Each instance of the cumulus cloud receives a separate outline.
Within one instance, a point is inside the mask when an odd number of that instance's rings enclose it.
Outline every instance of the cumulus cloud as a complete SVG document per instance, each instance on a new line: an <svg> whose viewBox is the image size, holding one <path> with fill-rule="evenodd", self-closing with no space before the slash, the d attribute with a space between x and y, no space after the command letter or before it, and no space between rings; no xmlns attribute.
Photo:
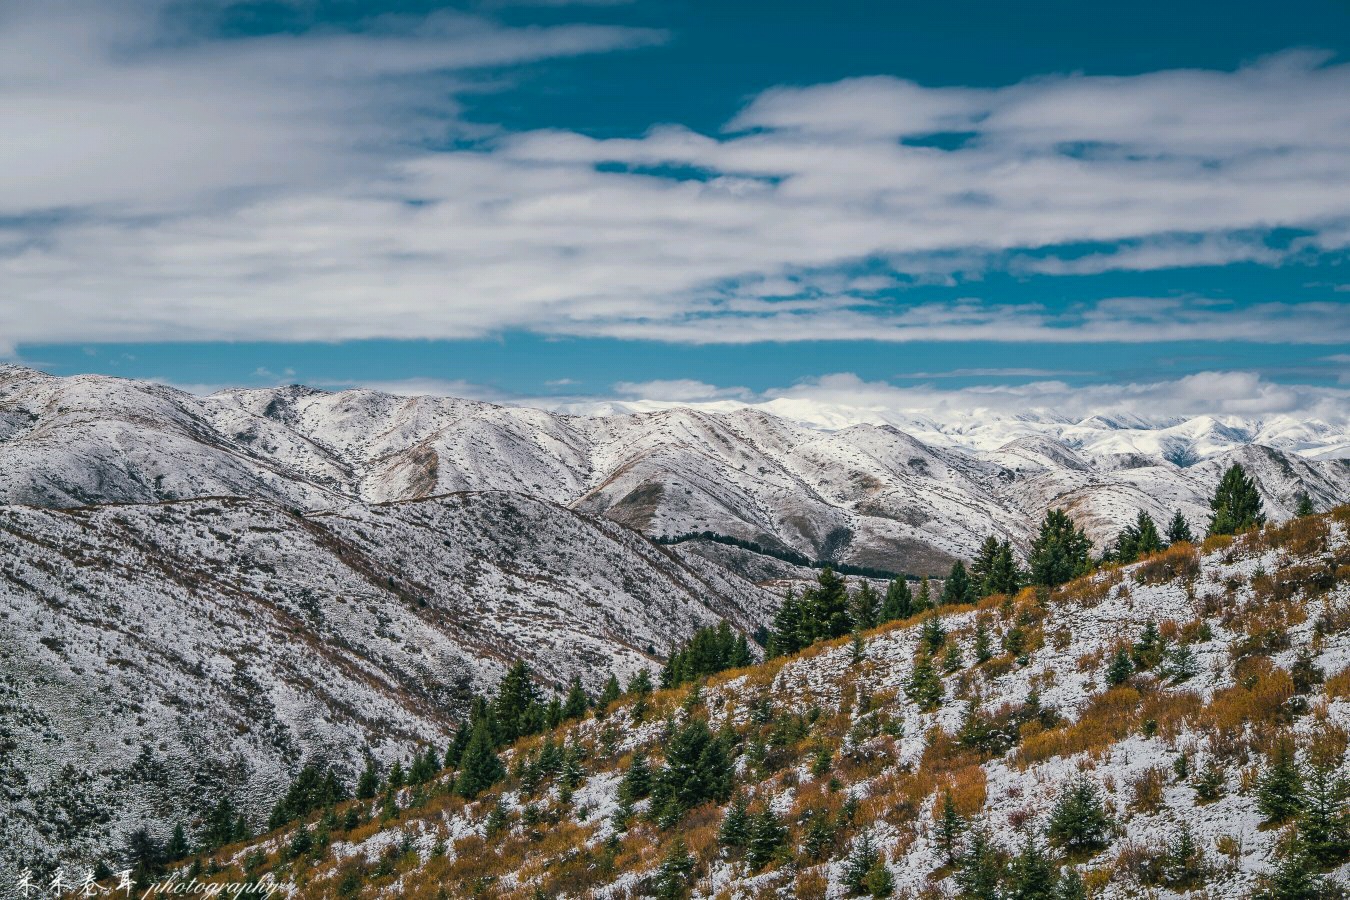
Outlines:
<svg viewBox="0 0 1350 900"><path fill-rule="evenodd" d="M458 121L454 97L531 60L644 46L663 39L658 32L583 25L512 29L468 14L381 20L364 30L218 40L164 32L163 2L123 0L101 4L26 0L0 13L0 93L8 135L0 150L0 332L9 343L114 340L461 338L513 329L697 343L836 339L1047 341L1236 340L1338 344L1350 333L1347 308L1275 297L1258 307L1230 308L1204 297L1115 299L1059 310L978 300L911 306L886 293L911 278L940 280L956 270L994 266L1054 274L1282 259L1261 237L1281 226L1306 232L1302 247L1342 247L1350 230L1350 67L1310 53L1286 53L1231 72L1181 70L1121 78L1045 77L999 89L932 88L888 77L764 91L715 135L664 125L637 139L600 140L561 130L512 133ZM953 150L917 141L938 131L967 135ZM1070 249L1085 243L1107 247L1085 256Z"/></svg>

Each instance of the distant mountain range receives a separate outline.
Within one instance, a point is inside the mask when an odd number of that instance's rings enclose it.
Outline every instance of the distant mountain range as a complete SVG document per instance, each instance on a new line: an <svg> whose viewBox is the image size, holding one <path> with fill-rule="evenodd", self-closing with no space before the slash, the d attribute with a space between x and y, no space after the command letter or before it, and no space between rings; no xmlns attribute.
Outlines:
<svg viewBox="0 0 1350 900"><path fill-rule="evenodd" d="M641 409L645 404L588 406L588 415L436 397L403 397L360 389L331 393L300 387L225 391L202 398L158 385L93 376L57 378L19 367L0 368L0 501L54 507L116 502L139 503L215 495L256 497L311 511L469 491L511 491L616 521L651 537L708 531L826 559L896 571L939 574L994 532L1025 548L1036 523L1048 508L1065 506L1100 544L1141 508L1163 521L1178 509L1199 529L1207 520L1206 500L1224 467L1239 461L1258 479L1269 512L1277 519L1290 514L1301 490L1320 508L1350 498L1350 434L1328 423L1203 417L1182 421L1096 416L1073 422L998 415L963 421L825 408L805 401L779 400L758 407Z"/></svg>

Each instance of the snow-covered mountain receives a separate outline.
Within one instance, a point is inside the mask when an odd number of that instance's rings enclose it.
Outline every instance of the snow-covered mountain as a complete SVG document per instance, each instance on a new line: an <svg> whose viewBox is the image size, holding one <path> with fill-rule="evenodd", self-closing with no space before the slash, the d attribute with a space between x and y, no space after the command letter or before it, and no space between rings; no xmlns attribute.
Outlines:
<svg viewBox="0 0 1350 900"><path fill-rule="evenodd" d="M410 743L445 742L473 692L491 690L514 659L526 659L547 683L563 686L576 674L594 694L610 670L624 680L697 627L726 619L746 630L767 620L778 598L681 548L660 548L619 525L517 494L467 493L417 501L306 514L267 501L231 498L55 510L13 506L0 508L0 880L7 885L23 863L42 870L119 846L128 829L195 817L226 795L257 827L299 765L321 757L354 778L366 749L387 764Z"/></svg>
<svg viewBox="0 0 1350 900"><path fill-rule="evenodd" d="M262 498L312 511L360 503L413 499L464 490L519 492L624 524L651 536L710 531L825 558L908 572L942 572L993 531L1025 547L1036 521L1051 507L1065 506L1103 543L1140 508L1163 520L1179 509L1199 528L1208 516L1205 502L1223 468L1238 460L1255 475L1274 519L1291 514L1298 492L1307 491L1319 509L1350 498L1350 461L1340 454L1347 435L1323 423L1218 420L1207 416L1154 428L1137 418L1095 416L1075 423L999 417L956 425L915 419L913 433L886 421L831 429L803 424L800 407L782 408L797 420L747 406L723 411L677 407L584 416L440 397L405 397L364 390L331 393L299 387L227 391L200 398L162 386L95 376L57 378L19 367L0 368L0 501L58 507L107 502L146 502L228 494Z"/></svg>

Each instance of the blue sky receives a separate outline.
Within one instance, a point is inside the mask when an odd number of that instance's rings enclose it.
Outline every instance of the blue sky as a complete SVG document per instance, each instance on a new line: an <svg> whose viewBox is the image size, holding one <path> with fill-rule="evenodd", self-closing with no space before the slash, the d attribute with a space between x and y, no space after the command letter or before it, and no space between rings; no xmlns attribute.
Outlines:
<svg viewBox="0 0 1350 900"><path fill-rule="evenodd" d="M916 406L999 392L1006 405L1055 406L1078 393L1105 407L1145 395L1155 411L1345 416L1350 378L1350 6L1336 2L1214 4L908 3L481 2L475 4L21 0L0 9L0 93L12 137L0 152L0 355L57 373L96 372L152 378L196 389L289 382L457 393L493 399L637 398L752 401L791 394Z"/></svg>

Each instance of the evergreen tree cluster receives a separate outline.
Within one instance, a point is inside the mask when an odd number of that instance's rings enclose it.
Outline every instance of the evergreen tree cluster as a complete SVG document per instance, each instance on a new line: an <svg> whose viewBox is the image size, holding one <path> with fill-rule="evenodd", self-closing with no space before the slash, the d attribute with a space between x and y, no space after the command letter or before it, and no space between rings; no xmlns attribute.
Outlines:
<svg viewBox="0 0 1350 900"><path fill-rule="evenodd" d="M1231 535L1264 525L1266 518L1263 511L1263 504L1255 482L1240 465L1234 464L1224 473L1214 496L1209 503L1213 514L1209 524L1209 535Z"/></svg>
<svg viewBox="0 0 1350 900"><path fill-rule="evenodd" d="M751 665L754 660L744 635L733 631L728 623L724 621L718 625L699 628L690 639L677 649L671 650L661 674L661 687L673 688L728 669Z"/></svg>
<svg viewBox="0 0 1350 900"><path fill-rule="evenodd" d="M976 597L982 597L997 594L1014 596L1024 584L1025 576L1017 566L1011 543L1006 540L1001 541L991 534L984 542L972 564L970 572Z"/></svg>
<svg viewBox="0 0 1350 900"><path fill-rule="evenodd" d="M851 596L847 583L834 569L826 568L818 575L816 583L797 596L790 589L775 616L769 633L768 656L782 656L797 652L820 640L828 640L911 616L932 606L927 579L922 580L919 595L915 597L906 580L898 577L889 583L884 597L879 597L870 583L864 581Z"/></svg>

